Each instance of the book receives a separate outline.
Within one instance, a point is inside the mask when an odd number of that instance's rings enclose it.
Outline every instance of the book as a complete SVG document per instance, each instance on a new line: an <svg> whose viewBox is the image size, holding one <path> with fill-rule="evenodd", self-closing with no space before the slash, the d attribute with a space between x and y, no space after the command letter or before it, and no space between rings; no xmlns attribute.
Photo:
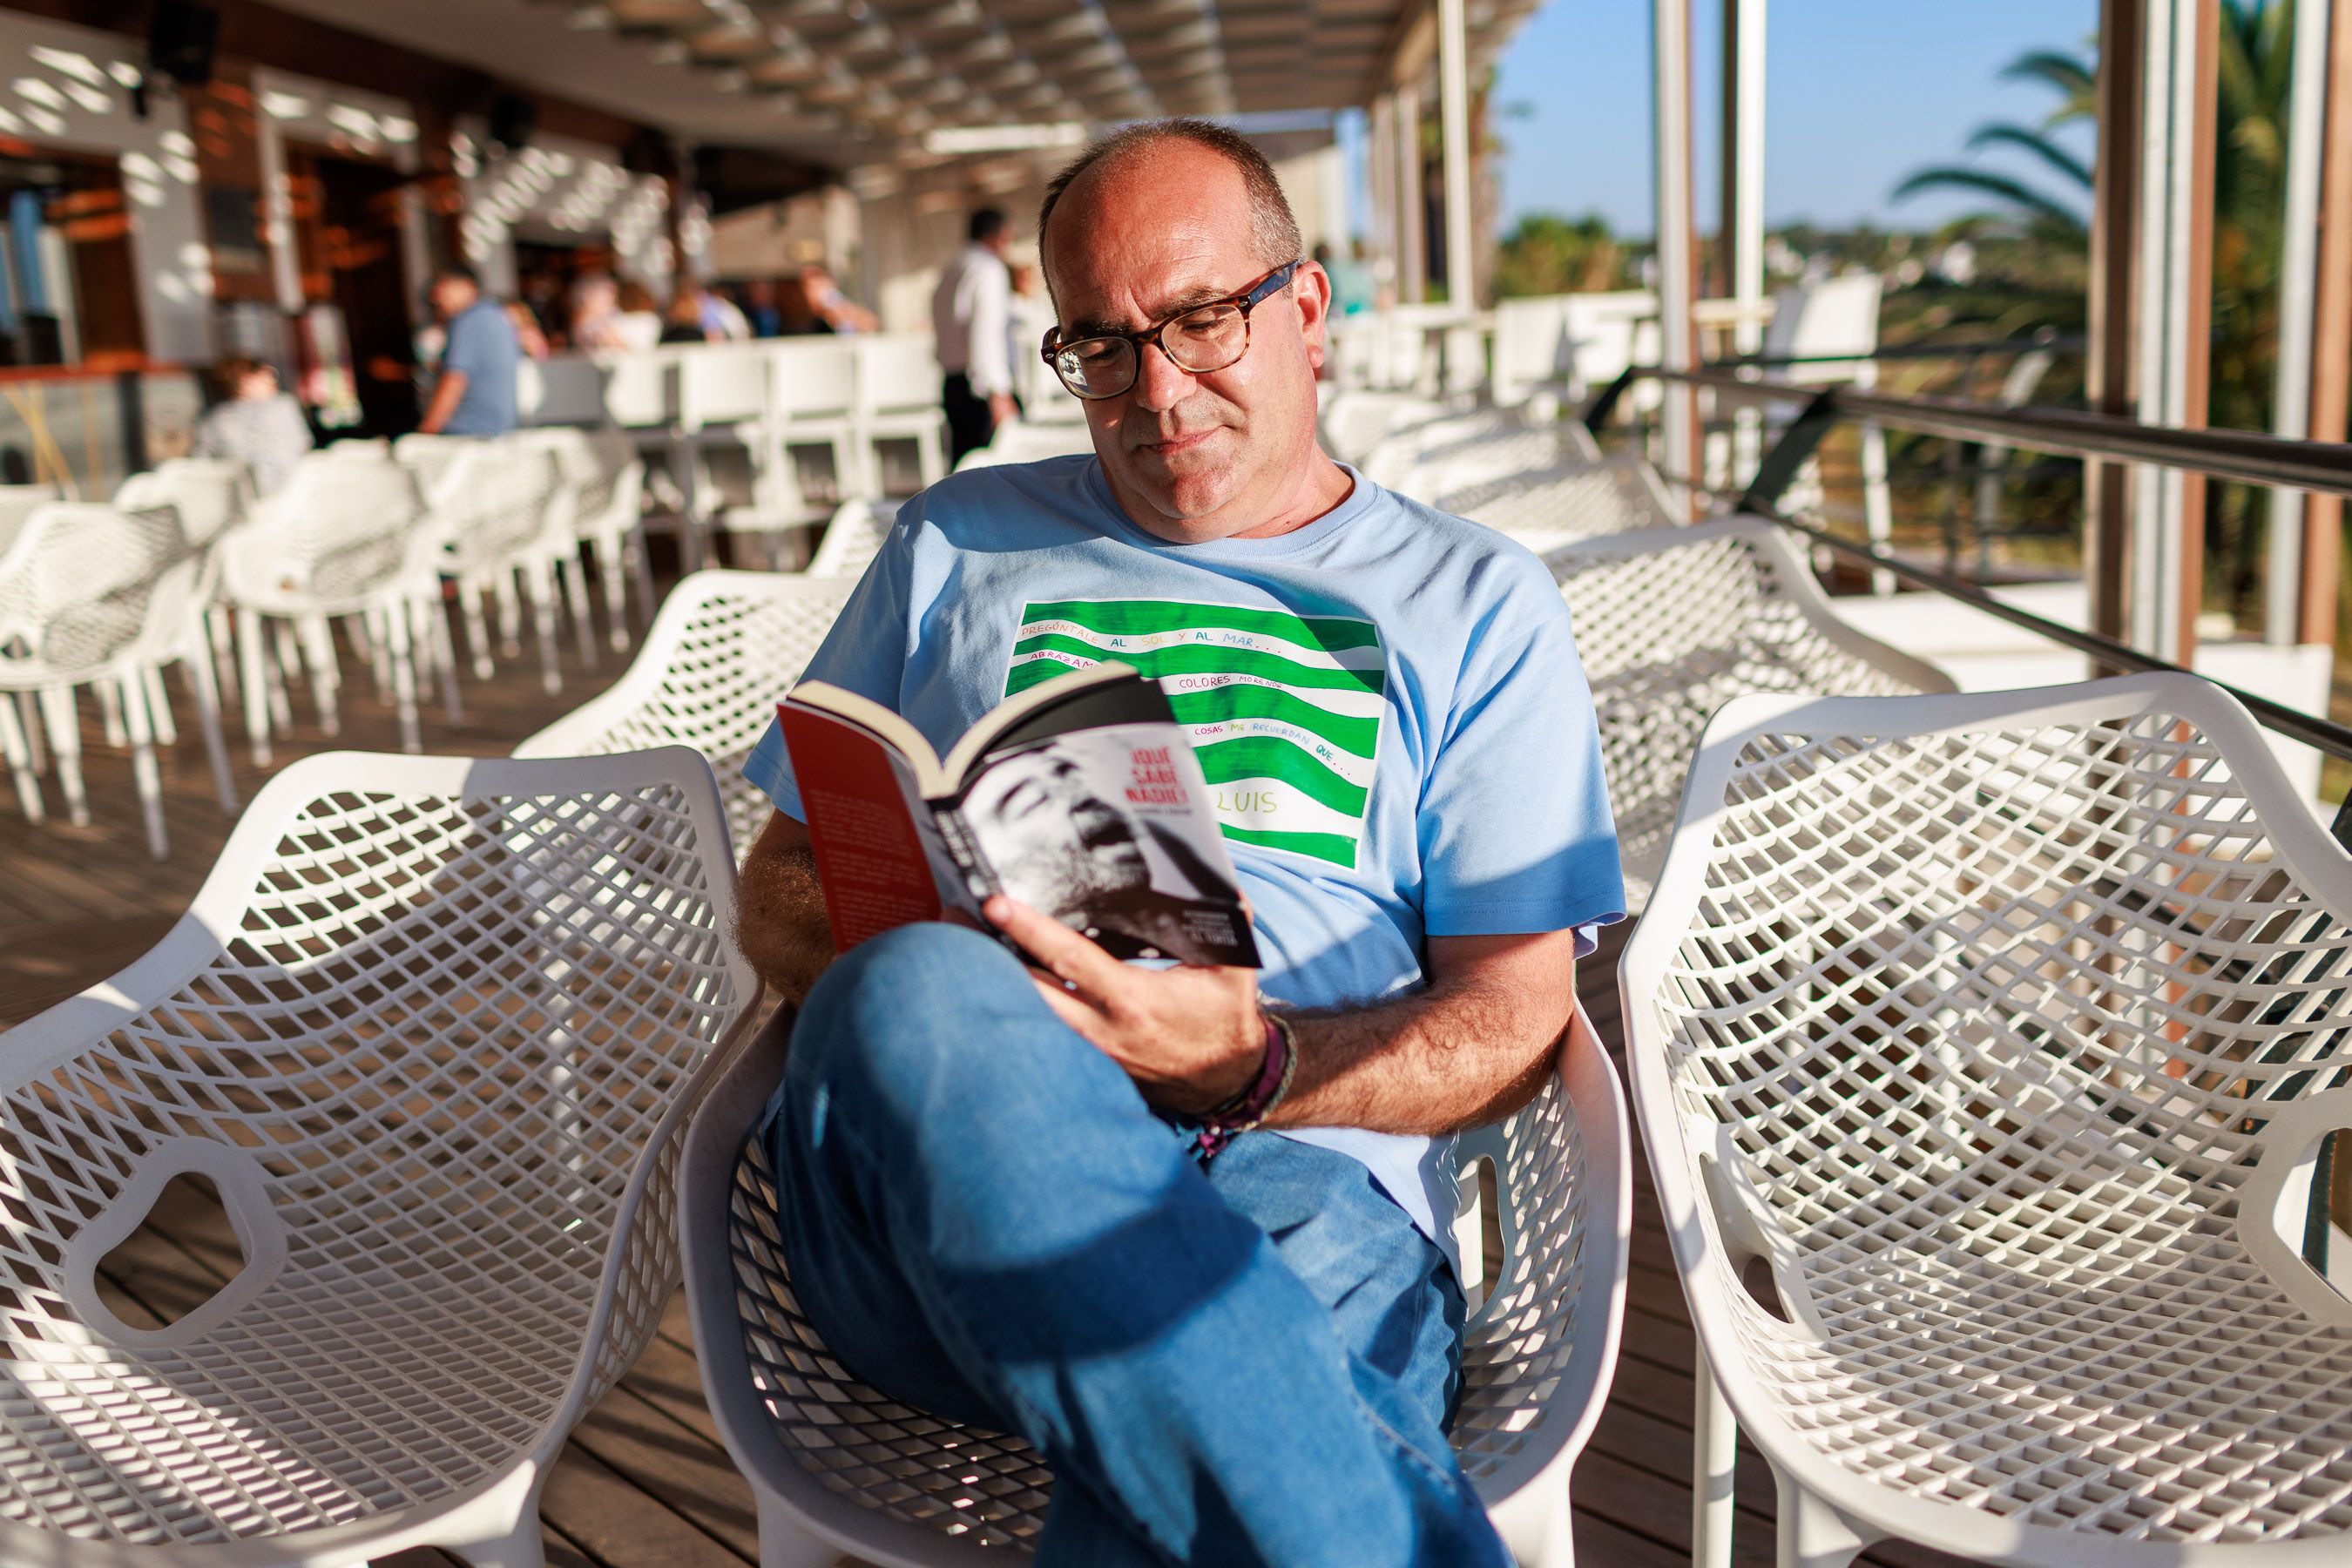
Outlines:
<svg viewBox="0 0 2352 1568"><path fill-rule="evenodd" d="M1119 958L1257 967L1258 954L1199 763L1161 689L1129 667L1108 661L1059 677L1008 699L940 757L910 722L878 703L819 680L802 681L779 705L781 726L798 786L837 952L900 925L963 912L988 931L980 906L1000 892L1064 921Z"/></svg>

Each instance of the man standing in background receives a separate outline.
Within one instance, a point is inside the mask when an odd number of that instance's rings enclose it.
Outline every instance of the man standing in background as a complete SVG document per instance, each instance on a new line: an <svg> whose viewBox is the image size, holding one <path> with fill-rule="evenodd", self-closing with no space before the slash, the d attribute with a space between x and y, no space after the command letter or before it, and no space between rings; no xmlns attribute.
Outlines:
<svg viewBox="0 0 2352 1568"><path fill-rule="evenodd" d="M431 289L432 304L446 324L446 335L438 375L419 426L421 433L488 437L503 435L518 426L517 377L521 351L516 331L502 307L484 297L472 272L452 267L436 275Z"/></svg>
<svg viewBox="0 0 2352 1568"><path fill-rule="evenodd" d="M938 357L943 372L942 400L949 425L951 465L970 451L989 444L997 426L1015 416L1008 349L1011 286L1004 257L1012 239L1003 212L989 206L973 213L969 224L969 243L944 271L931 303Z"/></svg>

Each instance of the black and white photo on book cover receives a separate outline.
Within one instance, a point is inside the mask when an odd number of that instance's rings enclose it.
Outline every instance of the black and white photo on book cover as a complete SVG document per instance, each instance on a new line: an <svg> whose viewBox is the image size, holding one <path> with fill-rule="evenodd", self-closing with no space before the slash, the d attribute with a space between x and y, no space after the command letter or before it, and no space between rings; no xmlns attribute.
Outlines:
<svg viewBox="0 0 2352 1568"><path fill-rule="evenodd" d="M1085 729L990 758L960 797L958 813L1003 892L1077 929L1118 959L1172 959L1198 965L1255 964L1255 949L1239 911L1239 891L1230 877L1197 759L1173 725L1150 724Z"/></svg>

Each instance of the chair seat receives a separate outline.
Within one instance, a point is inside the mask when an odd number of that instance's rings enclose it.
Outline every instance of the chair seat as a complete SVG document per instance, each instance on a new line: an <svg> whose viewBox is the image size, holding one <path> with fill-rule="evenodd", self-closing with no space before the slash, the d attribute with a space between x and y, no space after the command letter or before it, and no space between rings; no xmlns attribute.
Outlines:
<svg viewBox="0 0 2352 1568"><path fill-rule="evenodd" d="M2233 1219L2209 1212L2176 1229L2169 1214L2190 1200L2189 1183L2156 1162L2098 1170L2064 1144L2061 1155L1921 1186L1916 1208L1885 1201L1840 1217L1853 1237L1804 1258L1802 1281L1827 1338L1747 1308L1739 1329L1754 1368L1780 1402L1787 1426L1832 1462L1887 1489L2053 1528L2157 1541L2231 1542L2352 1531L2352 1330L2315 1324L2237 1245Z"/></svg>

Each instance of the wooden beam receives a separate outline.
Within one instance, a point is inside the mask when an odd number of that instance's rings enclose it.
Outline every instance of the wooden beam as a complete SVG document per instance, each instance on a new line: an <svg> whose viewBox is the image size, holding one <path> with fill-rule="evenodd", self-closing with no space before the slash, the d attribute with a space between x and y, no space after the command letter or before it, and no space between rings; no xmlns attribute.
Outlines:
<svg viewBox="0 0 2352 1568"><path fill-rule="evenodd" d="M2347 437L2347 415L2352 415L2352 4L2340 0L2333 9L2329 47L2328 89L2314 329L2310 436L2315 440L2342 442ZM2343 502L2340 498L2311 495L2306 505L2299 637L2302 642L2334 645L2343 550Z"/></svg>
<svg viewBox="0 0 2352 1568"><path fill-rule="evenodd" d="M2207 426L2210 400L2220 0L2197 0L2196 45L2189 135L2189 247L2187 272L2188 318L2184 345L2186 391L2181 426L2199 429ZM2192 668L2203 591L2208 483L2201 472L2183 474L2183 496L2178 547L2180 561L2175 661Z"/></svg>
<svg viewBox="0 0 2352 1568"><path fill-rule="evenodd" d="M2086 399L2093 410L2128 417L2136 416L2134 350L2137 330L2138 199L2146 0L2102 0L2098 44L2097 136L2091 230L2088 319L2091 345L2086 372ZM2127 469L2123 464L2093 460L2085 463L2085 579L2089 591L2090 629L2118 641L2126 637L2126 565L2130 495Z"/></svg>

